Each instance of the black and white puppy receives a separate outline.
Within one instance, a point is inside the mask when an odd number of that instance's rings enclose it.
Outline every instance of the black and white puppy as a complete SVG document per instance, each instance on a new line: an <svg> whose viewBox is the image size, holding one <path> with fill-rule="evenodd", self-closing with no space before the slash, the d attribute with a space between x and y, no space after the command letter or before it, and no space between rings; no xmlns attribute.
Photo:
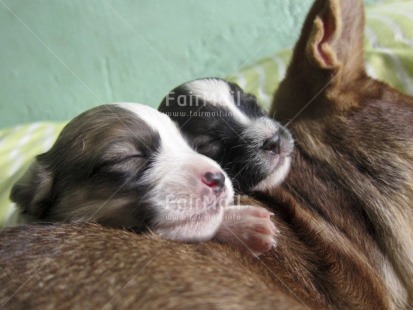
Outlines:
<svg viewBox="0 0 413 310"><path fill-rule="evenodd" d="M194 151L187 143L174 123L167 116L148 106L130 103L123 103L96 107L76 117L64 128L52 148L47 152L38 156L27 172L12 188L11 199L18 205L23 222L96 222L109 226L120 227L140 232L148 229L166 238L187 241L200 241L215 238L249 249L255 254L259 254L271 248L274 243L276 230L270 219L270 214L266 209L249 206L233 206L233 188L227 175L215 161Z"/></svg>
<svg viewBox="0 0 413 310"><path fill-rule="evenodd" d="M253 95L246 93L237 85L218 78L207 78L188 82L179 86L170 92L163 100L158 110L170 116L178 125L197 151L217 161L224 169L232 179L235 189L244 193L256 190L262 190L274 187L280 184L288 174L291 162L290 155L293 149L294 141L289 131L279 123L268 117Z"/></svg>

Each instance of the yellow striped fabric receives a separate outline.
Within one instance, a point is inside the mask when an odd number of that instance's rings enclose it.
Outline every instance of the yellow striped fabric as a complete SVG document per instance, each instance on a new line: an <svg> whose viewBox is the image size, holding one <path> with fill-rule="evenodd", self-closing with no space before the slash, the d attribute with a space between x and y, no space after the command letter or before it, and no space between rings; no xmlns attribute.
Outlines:
<svg viewBox="0 0 413 310"><path fill-rule="evenodd" d="M3 226L5 220L12 211L13 206L9 199L10 190L12 186L24 173L36 155L44 152L50 148L64 125L64 123L40 122L27 125L18 126L0 131L0 174L1 178L0 195L0 227Z"/></svg>

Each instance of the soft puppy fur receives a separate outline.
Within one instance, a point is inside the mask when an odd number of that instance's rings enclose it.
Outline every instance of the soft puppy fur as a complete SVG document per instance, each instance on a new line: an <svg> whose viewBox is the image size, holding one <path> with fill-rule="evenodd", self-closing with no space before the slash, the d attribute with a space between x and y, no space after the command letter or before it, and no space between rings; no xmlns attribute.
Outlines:
<svg viewBox="0 0 413 310"><path fill-rule="evenodd" d="M308 15L286 76L275 95L270 114L292 131L295 141L290 173L283 183L258 197L274 214L273 219L280 231L277 249L262 256L260 260L249 260L243 264L224 244L208 252L205 248L216 244L178 245L159 259L159 264L148 264L158 251L147 257L148 248L171 249L162 242L150 239L143 248L141 241L124 236L124 241L131 240L134 251L129 250L132 245L122 249L115 240L110 240L102 229L94 228L95 247L106 242L118 251L103 261L110 262L109 266L121 266L131 252L146 258L137 263L136 277L131 279L130 268L123 270L96 271L96 264L89 263L85 269L82 258L86 256L89 262L96 262L93 251L79 249L78 243L88 250L91 241L78 236L74 246L66 236L80 233L75 225L44 230L36 226L28 230L16 228L0 233L4 272L0 273L0 283L13 283L12 289L2 288L7 300L26 305L59 305L87 289L81 300L94 301L90 296L114 296L112 286L96 285L102 276L111 275L107 282L116 283L124 298L113 298L113 304L126 302L138 295L137 305L149 308L158 300L171 309L188 304L233 309L238 300L245 308L290 309L288 301L270 299L275 296L282 296L281 290L294 297L304 309L412 309L412 264L413 138L413 98L368 77L363 66L363 0L316 0ZM33 276L33 267L44 261L48 262L40 271L47 281L40 282ZM76 270L86 271L82 279L91 279L90 286L72 276ZM58 255L51 265L46 254L55 248ZM153 290L154 279L160 284L165 284L167 290ZM36 241L48 245L45 251L43 247L31 247ZM205 253L214 257L212 262L199 256ZM244 204L259 204L258 200L248 199ZM271 300L270 304L262 305L263 300ZM90 307L103 305L97 301ZM160 264L164 268L156 274ZM232 303L223 306L228 299Z"/></svg>
<svg viewBox="0 0 413 310"><path fill-rule="evenodd" d="M123 103L96 107L78 116L65 127L51 150L38 156L26 174L12 187L11 198L18 206L25 221L32 222L96 222L108 226L120 227L139 232L150 230L169 239L191 241L200 241L212 238L221 226L220 239L230 242L231 238L224 233L229 229L236 234L237 227L244 230L250 239L263 239L259 246L252 245L252 250L269 249L274 243L275 228L269 219L269 213L263 208L259 209L249 206L230 206L233 201L233 189L230 181L226 174L216 162L195 152L186 142L176 127L168 117L152 108L140 104ZM265 229L260 233L254 232L248 225L257 225ZM242 215L239 222L235 223L230 216ZM245 238L239 237L233 243L238 243ZM224 219L224 207L227 211L226 223ZM248 245L249 241L244 239L244 245Z"/></svg>
<svg viewBox="0 0 413 310"><path fill-rule="evenodd" d="M175 121L197 151L215 160L222 165L233 181L236 191L246 192L271 188L280 184L286 176L290 167L290 155L292 151L294 142L290 133L286 128L266 115L254 96L245 92L237 85L218 78L205 78L184 83L168 93L160 105L158 110L165 113Z"/></svg>

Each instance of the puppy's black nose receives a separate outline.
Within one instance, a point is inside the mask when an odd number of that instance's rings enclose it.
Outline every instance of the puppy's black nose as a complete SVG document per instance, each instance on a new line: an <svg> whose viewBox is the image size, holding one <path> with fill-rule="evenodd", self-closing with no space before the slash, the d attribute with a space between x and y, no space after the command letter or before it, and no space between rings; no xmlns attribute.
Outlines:
<svg viewBox="0 0 413 310"><path fill-rule="evenodd" d="M203 183L214 190L215 193L221 192L225 185L225 177L223 173L219 172L211 173L213 172L208 172L203 175L202 180Z"/></svg>
<svg viewBox="0 0 413 310"><path fill-rule="evenodd" d="M263 144L262 148L264 151L268 151L273 154L279 154L280 152L280 136L277 134L269 138L265 139Z"/></svg>

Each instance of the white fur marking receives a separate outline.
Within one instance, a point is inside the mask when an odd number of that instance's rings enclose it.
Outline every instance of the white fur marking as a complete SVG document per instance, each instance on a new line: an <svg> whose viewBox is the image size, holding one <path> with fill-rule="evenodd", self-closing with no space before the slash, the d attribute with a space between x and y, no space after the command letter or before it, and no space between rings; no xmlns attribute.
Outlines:
<svg viewBox="0 0 413 310"><path fill-rule="evenodd" d="M214 79L205 79L201 80L196 80L186 84L186 88L194 95L203 99L207 101L213 105L220 106L226 108L231 114L235 118L241 123L246 125L250 123L249 119L246 115L241 112L234 101L229 85L225 81ZM233 94L237 97L240 94Z"/></svg>
<svg viewBox="0 0 413 310"><path fill-rule="evenodd" d="M263 180L257 184L254 188L254 190L258 191L262 191L270 189L275 187L281 184L287 176L290 169L291 162L291 158L289 157L284 157L284 162L273 172Z"/></svg>

